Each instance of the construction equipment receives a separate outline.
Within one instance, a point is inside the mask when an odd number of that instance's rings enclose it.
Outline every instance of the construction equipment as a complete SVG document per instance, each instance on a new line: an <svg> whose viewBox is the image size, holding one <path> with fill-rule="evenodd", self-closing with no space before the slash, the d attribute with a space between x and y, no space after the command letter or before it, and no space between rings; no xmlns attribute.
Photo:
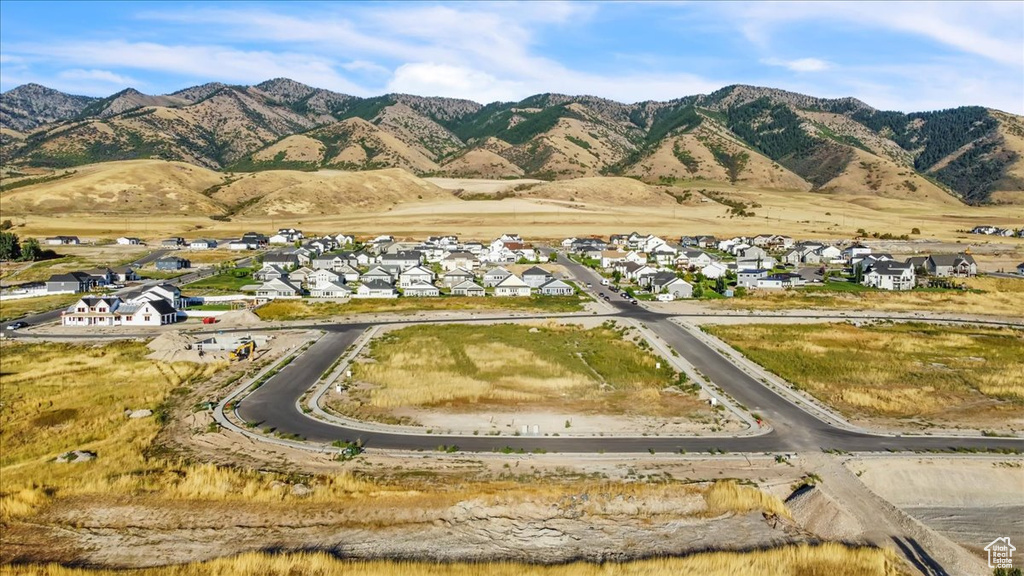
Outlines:
<svg viewBox="0 0 1024 576"><path fill-rule="evenodd" d="M237 360L254 359L254 354L257 346L253 340L248 340L243 342L234 350L230 351L230 360Z"/></svg>
<svg viewBox="0 0 1024 576"><path fill-rule="evenodd" d="M201 320L203 324L215 324L217 321L217 319L213 317L205 317Z"/></svg>

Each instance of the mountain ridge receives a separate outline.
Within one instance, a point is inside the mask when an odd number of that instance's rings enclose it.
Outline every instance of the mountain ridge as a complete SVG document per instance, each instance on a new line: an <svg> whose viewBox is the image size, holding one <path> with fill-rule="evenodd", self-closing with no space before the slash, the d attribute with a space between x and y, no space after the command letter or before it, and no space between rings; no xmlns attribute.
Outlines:
<svg viewBox="0 0 1024 576"><path fill-rule="evenodd" d="M751 186L916 197L946 194L968 203L1024 203L1024 117L974 106L914 113L880 111L855 98L821 98L779 89L735 84L707 94L626 104L595 96L542 93L514 102L478 103L464 99L395 94L363 98L314 87L285 78L275 78L248 87L211 82L163 95L147 95L130 88L104 98L73 96L38 85L24 85L0 94L3 164L57 169L100 161L148 158L178 160L212 169L233 171L336 168L354 170L400 167L416 174L556 179L626 175L657 184L703 179Z"/></svg>

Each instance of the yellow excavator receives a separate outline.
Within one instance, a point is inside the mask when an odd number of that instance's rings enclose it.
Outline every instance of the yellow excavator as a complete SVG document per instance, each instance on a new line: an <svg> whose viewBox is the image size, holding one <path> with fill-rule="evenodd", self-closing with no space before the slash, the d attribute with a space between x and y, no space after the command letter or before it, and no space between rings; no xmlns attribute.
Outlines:
<svg viewBox="0 0 1024 576"><path fill-rule="evenodd" d="M236 349L230 352L230 360L237 360L254 359L254 354L257 346L253 340L248 340L239 345Z"/></svg>

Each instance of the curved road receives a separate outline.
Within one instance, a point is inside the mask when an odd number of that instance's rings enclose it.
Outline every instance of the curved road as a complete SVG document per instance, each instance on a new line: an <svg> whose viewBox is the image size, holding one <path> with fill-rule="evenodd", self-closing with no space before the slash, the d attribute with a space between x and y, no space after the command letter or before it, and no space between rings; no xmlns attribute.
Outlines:
<svg viewBox="0 0 1024 576"><path fill-rule="evenodd" d="M499 451L504 449L574 453L616 452L627 453L725 450L732 452L779 452L832 449L853 452L948 450L1024 450L1024 438L900 436L876 435L837 428L811 415L745 373L720 354L670 320L674 316L651 311L616 297L611 302L618 316L642 322L711 381L739 403L764 416L774 430L759 436L735 437L591 437L428 435L357 430L313 418L299 410L296 403L305 392L316 385L320 377L371 324L332 324L315 326L328 333L283 370L237 404L236 413L245 421L286 434L294 434L313 442L328 443L338 440L361 441L368 448L432 450L441 445L456 446L463 451ZM562 263L581 281L599 282L595 273L564 258Z"/></svg>

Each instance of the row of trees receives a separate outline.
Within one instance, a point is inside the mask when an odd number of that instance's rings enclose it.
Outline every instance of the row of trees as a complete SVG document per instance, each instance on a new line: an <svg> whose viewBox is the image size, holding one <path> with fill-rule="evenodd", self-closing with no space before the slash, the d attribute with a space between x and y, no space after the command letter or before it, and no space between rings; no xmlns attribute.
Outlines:
<svg viewBox="0 0 1024 576"><path fill-rule="evenodd" d="M11 261L17 260L24 261L33 261L44 259L46 254L37 240L33 238L28 238L22 243L14 232L0 232L0 260Z"/></svg>

